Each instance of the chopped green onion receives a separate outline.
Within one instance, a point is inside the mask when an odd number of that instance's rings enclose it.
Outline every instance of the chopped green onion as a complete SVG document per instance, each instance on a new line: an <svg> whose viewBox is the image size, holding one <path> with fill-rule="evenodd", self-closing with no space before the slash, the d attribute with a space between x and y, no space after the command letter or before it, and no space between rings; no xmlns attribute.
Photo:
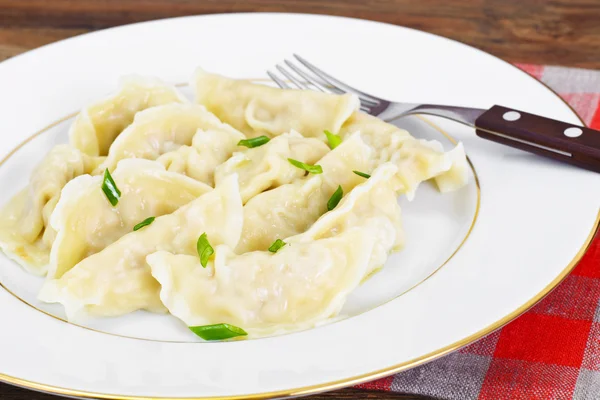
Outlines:
<svg viewBox="0 0 600 400"><path fill-rule="evenodd" d="M288 161L293 165L298 168L302 169L310 173L315 174L319 174L323 173L322 167L319 165L314 165L314 166L306 164L302 162L289 158L288 157Z"/></svg>
<svg viewBox="0 0 600 400"><path fill-rule="evenodd" d="M324 132L328 140L329 146L332 149L334 149L341 144L342 140L340 136L332 133L328 130L324 130Z"/></svg>
<svg viewBox="0 0 600 400"><path fill-rule="evenodd" d="M209 259L214 253L214 249L210 244L207 238L207 234L203 233L199 238L197 242L197 251L200 258L201 264L205 269Z"/></svg>
<svg viewBox="0 0 600 400"><path fill-rule="evenodd" d="M265 135L257 137L238 141L238 146L244 146L249 148L253 148L261 146L269 142L271 140Z"/></svg>
<svg viewBox="0 0 600 400"><path fill-rule="evenodd" d="M337 189L332 195L330 199L328 200L327 205L328 211L330 211L334 209L338 204L342 198L343 196L343 190L340 184Z"/></svg>
<svg viewBox="0 0 600 400"><path fill-rule="evenodd" d="M188 327L191 331L201 338L208 341L217 340L221 340L228 339L241 336L247 336L247 332L240 328L229 324L223 323L211 325L199 326Z"/></svg>
<svg viewBox="0 0 600 400"><path fill-rule="evenodd" d="M357 175L362 177L368 179L372 176L371 175L358 171L354 170L353 172Z"/></svg>
<svg viewBox="0 0 600 400"><path fill-rule="evenodd" d="M137 224L133 227L133 231L136 231L146 226L151 224L155 219L155 217L153 216L151 217L150 217Z"/></svg>
<svg viewBox="0 0 600 400"><path fill-rule="evenodd" d="M275 253L287 244L282 240L280 239L275 240L272 244L268 249L269 252Z"/></svg>
<svg viewBox="0 0 600 400"><path fill-rule="evenodd" d="M120 190L117 187L108 169L106 169L104 174L102 186L102 190L113 207L117 205L121 194Z"/></svg>

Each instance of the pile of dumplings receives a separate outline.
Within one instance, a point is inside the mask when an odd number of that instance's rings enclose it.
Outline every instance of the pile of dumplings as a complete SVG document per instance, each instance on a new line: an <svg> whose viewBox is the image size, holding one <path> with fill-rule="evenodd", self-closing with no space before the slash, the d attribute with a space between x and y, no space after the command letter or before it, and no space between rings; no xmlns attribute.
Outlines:
<svg viewBox="0 0 600 400"><path fill-rule="evenodd" d="M4 206L0 214L0 246L5 254L31 273L47 277L39 295L41 301L62 304L70 321L86 316L118 316L140 310L174 315L190 327L223 324L242 328L251 338L309 328L337 316L350 292L384 264L389 254L402 248L403 236L398 195L412 198L420 182L433 179L442 193L465 186L469 171L461 144L446 153L439 142L416 139L404 130L359 111L359 100L352 94L336 95L304 90L284 90L197 70L191 79L194 101L190 102L174 87L156 79L137 77L124 78L117 93L82 110L69 129L69 143L55 146L30 175L29 185ZM118 201L114 206L103 189L107 170L119 191ZM206 236L213 250L204 266L198 251L199 236ZM241 147L240 140L267 136L260 146ZM311 173L293 164L290 159L321 168L321 173ZM341 144L328 141L325 130L341 138ZM331 198L341 194L341 199L331 208ZM135 231L141 221L151 221Z"/></svg>

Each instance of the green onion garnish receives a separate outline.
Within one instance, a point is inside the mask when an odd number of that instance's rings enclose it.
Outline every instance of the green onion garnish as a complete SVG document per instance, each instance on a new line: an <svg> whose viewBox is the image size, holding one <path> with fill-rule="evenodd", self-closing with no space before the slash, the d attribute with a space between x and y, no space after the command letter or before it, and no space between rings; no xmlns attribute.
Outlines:
<svg viewBox="0 0 600 400"><path fill-rule="evenodd" d="M342 198L343 196L343 190L340 184L337 189L332 195L330 199L328 200L327 205L328 211L330 211L334 209L338 204Z"/></svg>
<svg viewBox="0 0 600 400"><path fill-rule="evenodd" d="M191 331L201 338L208 341L217 340L222 340L242 336L247 336L247 332L240 328L229 324L223 323L218 324L201 326L188 327Z"/></svg>
<svg viewBox="0 0 600 400"><path fill-rule="evenodd" d="M327 138L329 145L330 149L334 149L341 144L342 140L340 136L332 133L328 130L324 130L324 132Z"/></svg>
<svg viewBox="0 0 600 400"><path fill-rule="evenodd" d="M372 176L371 175L358 171L354 170L353 173L355 173L355 174L364 178L368 179Z"/></svg>
<svg viewBox="0 0 600 400"><path fill-rule="evenodd" d="M288 161L293 165L298 168L302 169L310 173L315 174L319 174L323 173L322 167L319 165L309 165L299 161L289 158L288 157Z"/></svg>
<svg viewBox="0 0 600 400"><path fill-rule="evenodd" d="M268 249L269 252L275 253L287 244L282 240L280 239L275 240L272 244Z"/></svg>
<svg viewBox="0 0 600 400"><path fill-rule="evenodd" d="M133 231L136 231L146 226L151 224L155 219L155 217L153 216L151 217L150 217L137 224L133 227Z"/></svg>
<svg viewBox="0 0 600 400"><path fill-rule="evenodd" d="M205 269L209 259L214 253L214 249L210 244L207 238L207 234L203 233L199 238L197 242L197 251L200 258L201 264Z"/></svg>
<svg viewBox="0 0 600 400"><path fill-rule="evenodd" d="M238 146L244 146L249 148L253 148L261 146L269 142L270 139L266 136L263 136L265 135L257 137L238 141Z"/></svg>
<svg viewBox="0 0 600 400"><path fill-rule="evenodd" d="M102 186L102 190L113 207L117 205L121 194L120 190L117 187L108 169L106 169L104 174Z"/></svg>

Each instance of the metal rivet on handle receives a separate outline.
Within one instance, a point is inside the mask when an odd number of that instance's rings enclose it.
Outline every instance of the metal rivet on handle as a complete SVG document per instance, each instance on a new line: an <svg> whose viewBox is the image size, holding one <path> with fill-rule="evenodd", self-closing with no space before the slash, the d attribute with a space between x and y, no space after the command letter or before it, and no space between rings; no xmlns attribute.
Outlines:
<svg viewBox="0 0 600 400"><path fill-rule="evenodd" d="M507 121L514 121L518 120L521 116L522 115L518 112L514 111L509 111L503 114L503 119Z"/></svg>
<svg viewBox="0 0 600 400"><path fill-rule="evenodd" d="M583 132L582 129L581 129L577 127L572 127L565 129L564 134L564 135L568 137L573 138L581 136Z"/></svg>

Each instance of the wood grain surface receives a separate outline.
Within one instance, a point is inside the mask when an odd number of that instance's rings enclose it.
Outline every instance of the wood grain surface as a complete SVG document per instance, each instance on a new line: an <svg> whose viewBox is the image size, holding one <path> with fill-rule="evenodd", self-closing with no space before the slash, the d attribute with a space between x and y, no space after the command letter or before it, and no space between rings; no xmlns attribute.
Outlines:
<svg viewBox="0 0 600 400"><path fill-rule="evenodd" d="M185 15L242 12L293 12L338 15L379 21L411 27L449 37L477 47L509 61L582 67L600 69L600 0L321 0L204 0L0 0L0 61L23 52L58 40L91 31L129 23ZM314 396L310 399L428 399L424 397L347 389ZM56 397L6 385L0 383L0 400L52 400Z"/></svg>
<svg viewBox="0 0 600 400"><path fill-rule="evenodd" d="M0 0L0 59L9 57L23 51L64 38L85 32L129 23L183 15L258 11L273 12L294 12L339 15L380 21L417 28L459 40L511 61L600 68L600 0L343 0L245 0L50 0Z"/></svg>

